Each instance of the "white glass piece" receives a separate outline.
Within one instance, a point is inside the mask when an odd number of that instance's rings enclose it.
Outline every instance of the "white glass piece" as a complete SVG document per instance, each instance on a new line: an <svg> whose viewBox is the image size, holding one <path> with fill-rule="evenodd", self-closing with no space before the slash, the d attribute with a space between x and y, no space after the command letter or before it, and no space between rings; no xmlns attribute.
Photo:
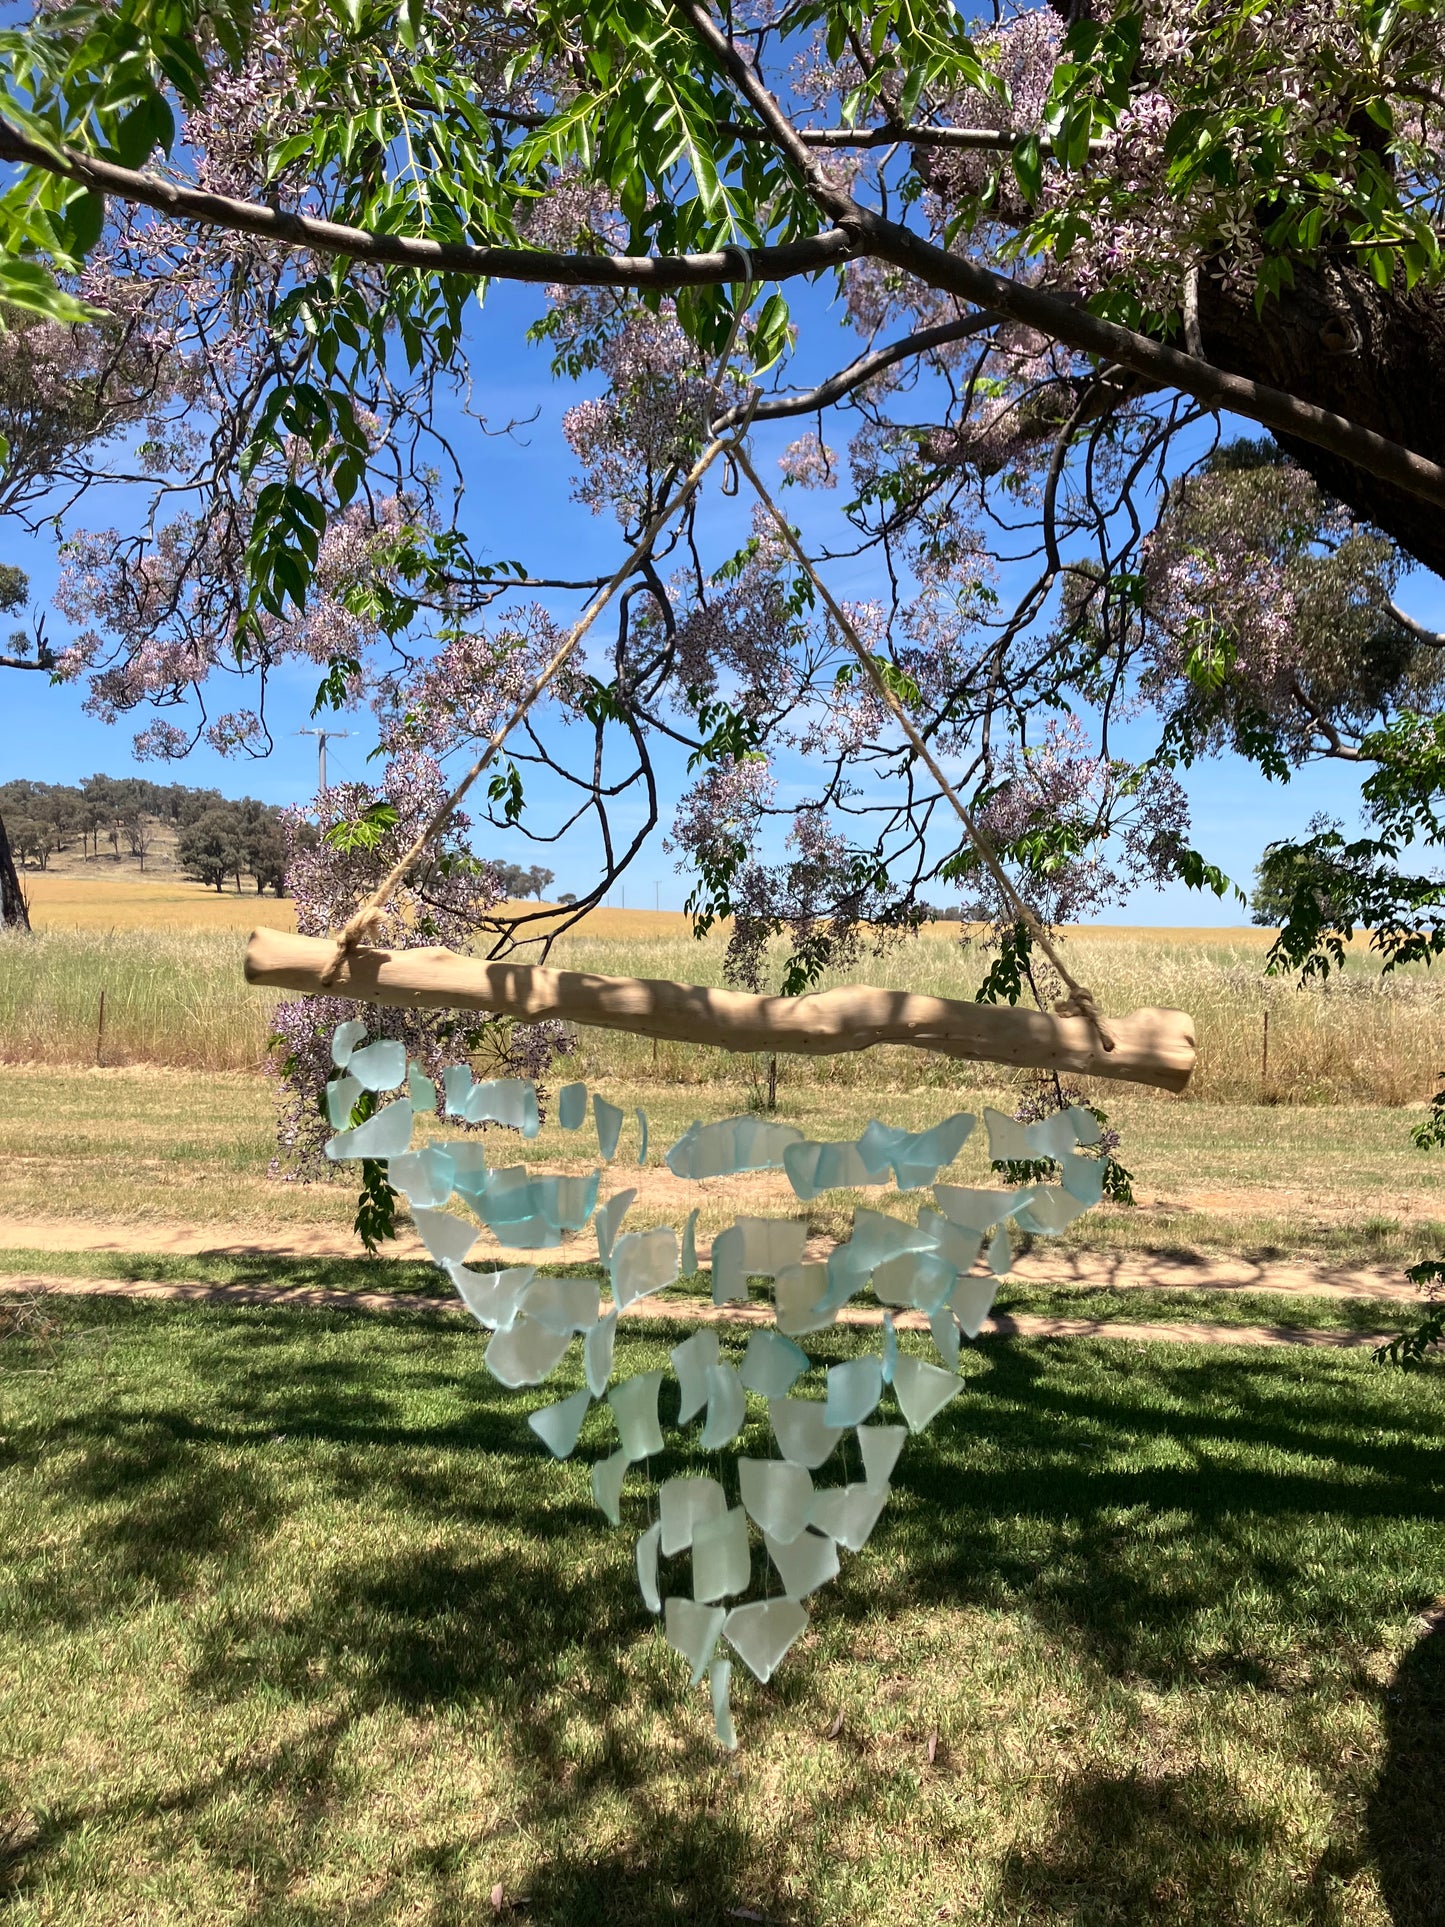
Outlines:
<svg viewBox="0 0 1445 1927"><path fill-rule="evenodd" d="M1000 1224L988 1246L987 1261L990 1272L997 1278L1005 1275L1012 1269L1012 1247L1007 1224Z"/></svg>
<svg viewBox="0 0 1445 1927"><path fill-rule="evenodd" d="M558 1230L581 1230L588 1222L595 1208L601 1173L595 1171L589 1174L578 1176L551 1175L536 1177L531 1180L537 1210Z"/></svg>
<svg viewBox="0 0 1445 1927"><path fill-rule="evenodd" d="M618 1227L637 1195L635 1188L614 1193L602 1207L596 1211L593 1222L598 1244L599 1256L604 1264L609 1262Z"/></svg>
<svg viewBox="0 0 1445 1927"><path fill-rule="evenodd" d="M931 1314L929 1322L932 1338L944 1366L951 1372L957 1372L960 1347L959 1326L951 1309L942 1309Z"/></svg>
<svg viewBox="0 0 1445 1927"><path fill-rule="evenodd" d="M680 1392L678 1424L687 1424L705 1407L708 1395L707 1375L720 1361L719 1338L714 1330L700 1329L671 1351L669 1356L678 1380Z"/></svg>
<svg viewBox="0 0 1445 1927"><path fill-rule="evenodd" d="M407 1079L407 1063L405 1047L400 1041L383 1039L354 1051L350 1057L346 1067L348 1074L357 1078L366 1089L376 1092L390 1091L399 1088Z"/></svg>
<svg viewBox="0 0 1445 1927"><path fill-rule="evenodd" d="M910 1430L916 1433L921 1432L954 1396L963 1390L963 1381L954 1374L920 1360L909 1354L902 1354L897 1362L894 1379L894 1391Z"/></svg>
<svg viewBox="0 0 1445 1927"><path fill-rule="evenodd" d="M695 1526L692 1543L693 1595L699 1602L710 1603L745 1592L750 1582L751 1562L746 1512L739 1505Z"/></svg>
<svg viewBox="0 0 1445 1927"><path fill-rule="evenodd" d="M591 1394L584 1388L565 1399L529 1414L528 1424L558 1460L568 1458L575 1447L591 1401Z"/></svg>
<svg viewBox="0 0 1445 1927"><path fill-rule="evenodd" d="M780 1543L789 1543L801 1533L807 1523L813 1496L813 1484L808 1471L802 1466L784 1461L743 1458L738 1461L741 1498L748 1514L765 1534Z"/></svg>
<svg viewBox="0 0 1445 1927"><path fill-rule="evenodd" d="M747 1274L774 1278L779 1271L802 1263L808 1228L802 1220L750 1216L737 1219L738 1229L743 1233Z"/></svg>
<svg viewBox="0 0 1445 1927"><path fill-rule="evenodd" d="M708 1673L716 1737L725 1750L736 1751L737 1743L730 1707L731 1662L724 1658L716 1658L709 1664Z"/></svg>
<svg viewBox="0 0 1445 1927"><path fill-rule="evenodd" d="M718 1450L732 1440L741 1429L746 1417L746 1401L739 1375L731 1366L720 1363L710 1368L707 1375L707 1416L700 1440L703 1450Z"/></svg>
<svg viewBox="0 0 1445 1927"><path fill-rule="evenodd" d="M624 1112L594 1092L593 1109L601 1156L604 1161L610 1161L616 1154Z"/></svg>
<svg viewBox="0 0 1445 1927"><path fill-rule="evenodd" d="M883 1383L891 1385L899 1354L899 1350L896 1326L891 1312L885 1311L883 1315L883 1340L881 1364Z"/></svg>
<svg viewBox="0 0 1445 1927"><path fill-rule="evenodd" d="M950 1298L950 1307L965 1335L971 1340L976 1338L993 1305L998 1289L998 1281L994 1276L960 1278Z"/></svg>
<svg viewBox="0 0 1445 1927"><path fill-rule="evenodd" d="M509 1327L497 1331L487 1348L486 1365L499 1382L511 1388L542 1383L559 1364L571 1341L568 1334L554 1332L519 1314Z"/></svg>
<svg viewBox="0 0 1445 1927"><path fill-rule="evenodd" d="M540 1117L534 1085L529 1080L509 1078L492 1080L473 1085L465 1098L464 1118L471 1123L493 1122L520 1131L526 1138L534 1137L540 1127Z"/></svg>
<svg viewBox="0 0 1445 1927"><path fill-rule="evenodd" d="M636 1567L641 1595L648 1611L658 1615L662 1607L658 1584L658 1559L661 1529L660 1522L655 1522L637 1540L635 1551Z"/></svg>
<svg viewBox="0 0 1445 1927"><path fill-rule="evenodd" d="M518 1315L525 1292L534 1275L532 1267L516 1267L493 1273L484 1274L469 1270L458 1263L450 1263L445 1267L469 1311L482 1325L497 1331L509 1329Z"/></svg>
<svg viewBox="0 0 1445 1927"><path fill-rule="evenodd" d="M768 1122L756 1116L750 1115L702 1124L696 1120L664 1156L670 1170L680 1178L697 1180L755 1170L781 1168L787 1145L801 1143L804 1135L796 1127Z"/></svg>
<svg viewBox="0 0 1445 1927"><path fill-rule="evenodd" d="M333 1035L331 1050L333 1063L340 1070L346 1070L352 1055L367 1035L367 1025L362 1019L351 1019L338 1025Z"/></svg>
<svg viewBox="0 0 1445 1927"><path fill-rule="evenodd" d="M1083 1146L1097 1146L1102 1141L1102 1130L1096 1117L1085 1107L1075 1105L1068 1107L1067 1114L1072 1121L1077 1143Z"/></svg>
<svg viewBox="0 0 1445 1927"><path fill-rule="evenodd" d="M636 1112L640 1134L640 1141L637 1161L639 1165L646 1165L649 1137L649 1124L647 1114L644 1109L639 1107Z"/></svg>
<svg viewBox="0 0 1445 1927"><path fill-rule="evenodd" d="M696 1248L696 1226L700 1209L695 1207L689 1214L685 1223L682 1241L680 1264L680 1277L694 1277L699 1270Z"/></svg>
<svg viewBox="0 0 1445 1927"><path fill-rule="evenodd" d="M735 1224L716 1234L712 1245L711 1262L712 1298L715 1305L747 1300L747 1273L745 1265L746 1244L741 1228Z"/></svg>
<svg viewBox="0 0 1445 1927"><path fill-rule="evenodd" d="M725 1607L702 1605L688 1598L673 1596L665 1601L664 1624L666 1641L688 1661L692 1668L691 1685L696 1686L704 1675L728 1616Z"/></svg>
<svg viewBox="0 0 1445 1927"><path fill-rule="evenodd" d="M410 1208L440 1209L451 1196L455 1181L455 1166L451 1155L440 1146L432 1145L420 1151L408 1153L388 1161L387 1175L389 1183L406 1197Z"/></svg>
<svg viewBox="0 0 1445 1927"><path fill-rule="evenodd" d="M789 1267L778 1273L774 1283L774 1293L777 1327L783 1334L800 1336L824 1329L836 1323L837 1308L818 1309L828 1290L828 1267L823 1264L802 1264Z"/></svg>
<svg viewBox="0 0 1445 1927"><path fill-rule="evenodd" d="M623 1451L629 1461L637 1461L662 1452L663 1440L658 1420L658 1400L663 1373L659 1370L637 1375L612 1386L607 1397L616 1418Z"/></svg>
<svg viewBox="0 0 1445 1927"><path fill-rule="evenodd" d="M328 1141L324 1150L329 1160L344 1160L366 1158L385 1160L405 1154L410 1147L413 1113L409 1099L399 1099L385 1106L360 1125L342 1132Z"/></svg>
<svg viewBox="0 0 1445 1927"><path fill-rule="evenodd" d="M824 1533L846 1549L860 1551L866 1544L889 1497L890 1489L886 1482L877 1486L854 1483L843 1487L826 1489L815 1494L809 1523L816 1530Z"/></svg>
<svg viewBox="0 0 1445 1927"><path fill-rule="evenodd" d="M327 1115L333 1130L345 1130L349 1128L352 1112L363 1088L357 1079L347 1074L328 1082L326 1089Z"/></svg>
<svg viewBox="0 0 1445 1927"><path fill-rule="evenodd" d="M872 1276L872 1288L882 1302L896 1306L918 1308L929 1314L944 1303L957 1275L954 1266L935 1252L916 1251L903 1254L877 1267Z"/></svg>
<svg viewBox="0 0 1445 1927"><path fill-rule="evenodd" d="M790 1397L768 1401L770 1421L782 1455L790 1462L815 1471L825 1462L843 1435L842 1429L827 1425L822 1401Z"/></svg>
<svg viewBox="0 0 1445 1927"><path fill-rule="evenodd" d="M856 1141L822 1142L807 1140L784 1147L783 1166L796 1195L803 1201L812 1200L826 1191L841 1188L860 1188L886 1182L886 1167L877 1175L865 1164Z"/></svg>
<svg viewBox="0 0 1445 1927"><path fill-rule="evenodd" d="M624 1451L620 1450L607 1458L596 1462L592 1467L591 1480L594 1500L614 1527L620 1526L620 1497L629 1462Z"/></svg>
<svg viewBox="0 0 1445 1927"><path fill-rule="evenodd" d="M878 1356L867 1355L831 1366L826 1373L825 1423L839 1431L855 1427L867 1419L877 1406L882 1394L882 1362Z"/></svg>
<svg viewBox="0 0 1445 1927"><path fill-rule="evenodd" d="M1106 1159L1069 1154L1061 1163L1062 1183L1065 1190L1087 1208L1096 1206L1102 1201Z"/></svg>
<svg viewBox="0 0 1445 1927"><path fill-rule="evenodd" d="M738 1655L760 1681L766 1683L792 1645L807 1627L809 1614L796 1599L784 1598L746 1604L732 1609L727 1615L723 1629L724 1635Z"/></svg>
<svg viewBox="0 0 1445 1927"><path fill-rule="evenodd" d="M781 1579L787 1596L793 1600L800 1600L838 1576L839 1568L836 1543L829 1537L807 1529L791 1541L785 1542L765 1534L765 1546Z"/></svg>
<svg viewBox="0 0 1445 1927"><path fill-rule="evenodd" d="M588 1388L594 1398L600 1399L604 1396L611 1376L618 1314L614 1308L600 1318L587 1333L584 1343L584 1373Z"/></svg>
<svg viewBox="0 0 1445 1927"><path fill-rule="evenodd" d="M587 1332L598 1323L599 1283L596 1278L567 1278L545 1277L535 1279L527 1289L523 1304L524 1315L553 1331L570 1333Z"/></svg>
<svg viewBox="0 0 1445 1927"><path fill-rule="evenodd" d="M863 1462L866 1484L874 1487L886 1484L891 1477L908 1434L906 1426L890 1425L871 1425L858 1428L857 1437Z"/></svg>
<svg viewBox="0 0 1445 1927"><path fill-rule="evenodd" d="M949 1262L960 1275L970 1272L983 1246L983 1231L964 1228L938 1212L924 1208L919 1213L920 1229L926 1229L935 1241L938 1256Z"/></svg>
<svg viewBox="0 0 1445 1927"><path fill-rule="evenodd" d="M750 1333L739 1374L744 1388L767 1398L785 1397L810 1364L808 1355L788 1338L774 1331L761 1330Z"/></svg>
<svg viewBox="0 0 1445 1927"><path fill-rule="evenodd" d="M670 1477L659 1489L661 1548L664 1555L672 1556L689 1548L699 1525L724 1513L727 1509L723 1488L716 1479L704 1476Z"/></svg>
<svg viewBox="0 0 1445 1927"><path fill-rule="evenodd" d="M983 1113L988 1132L990 1162L1029 1162L1048 1156L1048 1152L1039 1148L1029 1129L1017 1120L992 1108L986 1108Z"/></svg>
<svg viewBox="0 0 1445 1927"><path fill-rule="evenodd" d="M1023 1194L1018 1190L999 1190L938 1184L933 1187L933 1194L939 1210L953 1224L971 1232L986 1233L1008 1216L1018 1198Z"/></svg>
<svg viewBox="0 0 1445 1927"><path fill-rule="evenodd" d="M443 1073L443 1087L446 1116L464 1117L467 1099L473 1087L473 1078L470 1066L463 1064L447 1066Z"/></svg>
<svg viewBox="0 0 1445 1927"><path fill-rule="evenodd" d="M678 1278L678 1253L676 1235L670 1226L660 1226L645 1232L625 1234L617 1239L611 1250L610 1265L613 1294L620 1309L646 1295L670 1286Z"/></svg>
<svg viewBox="0 0 1445 1927"><path fill-rule="evenodd" d="M462 1264L475 1244L479 1234L475 1225L443 1211L418 1207L412 1213L415 1226L434 1262L445 1267L451 1263Z"/></svg>
<svg viewBox="0 0 1445 1927"><path fill-rule="evenodd" d="M1020 1206L1014 1215L1014 1222L1024 1233L1047 1236L1057 1235L1088 1209L1087 1204L1072 1196L1062 1186L1040 1185L1034 1189L1027 1203Z"/></svg>
<svg viewBox="0 0 1445 1927"><path fill-rule="evenodd" d="M587 1106L587 1085L581 1082L572 1082L559 1089L557 1100L557 1115L560 1128L569 1132L577 1131L585 1122Z"/></svg>
<svg viewBox="0 0 1445 1927"><path fill-rule="evenodd" d="M435 1083L425 1073L421 1066L414 1061L408 1066L407 1079L408 1093L415 1112L422 1113L435 1110L437 1102L437 1092Z"/></svg>

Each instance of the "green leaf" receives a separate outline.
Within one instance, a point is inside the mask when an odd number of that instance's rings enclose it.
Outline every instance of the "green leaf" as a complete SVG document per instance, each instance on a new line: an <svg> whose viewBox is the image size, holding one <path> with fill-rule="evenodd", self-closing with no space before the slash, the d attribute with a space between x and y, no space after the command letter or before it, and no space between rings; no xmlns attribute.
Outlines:
<svg viewBox="0 0 1445 1927"><path fill-rule="evenodd" d="M75 325L98 322L109 318L106 312L80 300L60 288L49 271L37 262L0 253L0 307L7 306L34 313L59 322Z"/></svg>

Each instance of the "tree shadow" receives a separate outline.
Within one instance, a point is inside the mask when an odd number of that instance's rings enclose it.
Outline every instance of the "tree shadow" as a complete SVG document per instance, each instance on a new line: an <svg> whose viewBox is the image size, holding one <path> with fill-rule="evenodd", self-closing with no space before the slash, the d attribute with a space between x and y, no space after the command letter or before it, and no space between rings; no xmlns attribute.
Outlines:
<svg viewBox="0 0 1445 1927"><path fill-rule="evenodd" d="M1427 1620L1428 1629L1406 1655L1384 1696L1385 1762L1368 1810L1369 1837L1381 1890L1394 1927L1440 1927L1445 1920L1445 1609L1437 1609Z"/></svg>

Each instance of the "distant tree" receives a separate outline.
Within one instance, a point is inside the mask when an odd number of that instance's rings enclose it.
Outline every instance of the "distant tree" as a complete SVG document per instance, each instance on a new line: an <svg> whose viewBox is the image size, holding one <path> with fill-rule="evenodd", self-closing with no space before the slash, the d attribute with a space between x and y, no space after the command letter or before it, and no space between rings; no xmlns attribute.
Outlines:
<svg viewBox="0 0 1445 1927"><path fill-rule="evenodd" d="M554 880L554 873L540 866L528 867L510 863L504 863L498 866L504 888L509 898L518 900L533 896L540 898L548 885Z"/></svg>
<svg viewBox="0 0 1445 1927"><path fill-rule="evenodd" d="M240 834L242 825L237 811L223 806L208 809L182 830L177 847L177 860L186 874L221 892L227 877L238 875L242 865Z"/></svg>
<svg viewBox="0 0 1445 1927"><path fill-rule="evenodd" d="M577 901L576 893L570 892L565 892L560 894L558 901L560 905L571 905Z"/></svg>
<svg viewBox="0 0 1445 1927"><path fill-rule="evenodd" d="M270 887L278 898L286 894L285 879L287 848L279 811L267 805L251 805L243 806L240 839L244 868L255 879L258 896Z"/></svg>
<svg viewBox="0 0 1445 1927"><path fill-rule="evenodd" d="M1288 845L1268 851L1255 870L1255 885L1249 900L1252 923L1278 930L1290 921L1297 890L1306 880L1306 872Z"/></svg>

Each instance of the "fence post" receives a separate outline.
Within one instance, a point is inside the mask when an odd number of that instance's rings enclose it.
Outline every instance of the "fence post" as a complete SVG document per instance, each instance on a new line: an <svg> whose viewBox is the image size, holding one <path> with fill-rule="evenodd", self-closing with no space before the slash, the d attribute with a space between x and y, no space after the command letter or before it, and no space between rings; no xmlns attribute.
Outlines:
<svg viewBox="0 0 1445 1927"><path fill-rule="evenodd" d="M1267 1007L1263 1014L1261 1098L1267 1098L1269 1066L1269 1012Z"/></svg>
<svg viewBox="0 0 1445 1927"><path fill-rule="evenodd" d="M100 992L98 1016L96 1052L96 1066L101 1067L102 1059L105 1013L106 993L103 987Z"/></svg>

